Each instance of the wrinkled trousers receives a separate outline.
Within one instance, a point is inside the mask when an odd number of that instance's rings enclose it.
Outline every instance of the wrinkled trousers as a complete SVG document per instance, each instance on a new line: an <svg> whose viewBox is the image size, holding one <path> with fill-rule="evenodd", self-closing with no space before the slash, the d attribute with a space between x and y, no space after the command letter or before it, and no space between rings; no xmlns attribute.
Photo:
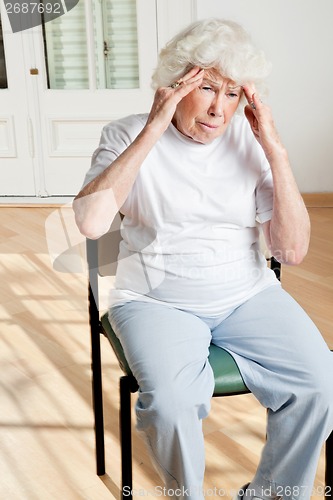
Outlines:
<svg viewBox="0 0 333 500"><path fill-rule="evenodd" d="M205 464L204 441L202 430L202 419L208 415L214 386L214 378L208 359L208 349L211 342L229 351L237 363L246 385L263 406L268 409L267 436L254 482L286 499L310 499L321 447L333 428L333 356L315 325L295 300L279 286L274 285L261 292L222 318L206 318L165 305L135 301L113 307L109 314L110 322L124 349L126 357L140 388L136 407L137 428L144 433L154 462L164 481L166 488L177 493L175 497L201 500Z"/></svg>

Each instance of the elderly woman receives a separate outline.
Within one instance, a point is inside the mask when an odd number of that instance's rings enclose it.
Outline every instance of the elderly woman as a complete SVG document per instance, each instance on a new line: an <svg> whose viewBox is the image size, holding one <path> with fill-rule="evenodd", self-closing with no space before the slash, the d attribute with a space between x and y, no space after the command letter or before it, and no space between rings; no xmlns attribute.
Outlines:
<svg viewBox="0 0 333 500"><path fill-rule="evenodd" d="M154 461L171 495L201 500L205 464L202 419L208 415L214 382L208 359L208 348L211 342L228 350L236 361L247 386L268 411L267 439L256 475L238 498L310 498L321 446L332 429L333 415L332 356L316 327L302 309L281 287L259 251L259 225L273 255L284 264L299 264L307 253L310 229L309 218L292 173L286 150L277 134L269 107L260 100L257 90L268 74L268 65L262 52L257 50L244 30L233 22L213 19L197 22L174 38L161 53L153 81L157 89L150 114L130 116L111 123L105 127L83 187L74 202L77 224L87 238L97 238L106 232L118 210L123 215L122 236L115 289L111 293L110 321L123 346L127 359L140 387L136 409L138 428L144 433Z"/></svg>

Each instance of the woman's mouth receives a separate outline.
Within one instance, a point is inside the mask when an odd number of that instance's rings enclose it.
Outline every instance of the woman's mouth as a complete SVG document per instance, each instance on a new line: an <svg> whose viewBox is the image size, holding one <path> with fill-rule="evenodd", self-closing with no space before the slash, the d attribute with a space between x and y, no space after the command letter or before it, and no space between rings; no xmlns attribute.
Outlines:
<svg viewBox="0 0 333 500"><path fill-rule="evenodd" d="M218 125L208 123L204 122L198 122L199 124L200 125L205 128L208 129L214 130L218 128Z"/></svg>

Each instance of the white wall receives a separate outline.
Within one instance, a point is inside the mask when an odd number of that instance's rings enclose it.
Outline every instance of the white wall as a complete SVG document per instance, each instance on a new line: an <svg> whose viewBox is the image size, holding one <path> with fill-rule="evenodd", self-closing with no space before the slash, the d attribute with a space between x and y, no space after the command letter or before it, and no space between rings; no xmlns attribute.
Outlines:
<svg viewBox="0 0 333 500"><path fill-rule="evenodd" d="M275 120L282 138L288 149L294 172L301 192L316 192L333 191L333 50L333 0L233 0L229 2L225 0L197 0L197 18L218 17L233 20L243 25L251 34L254 41L266 54L273 64L273 69L270 79L270 94L268 99L274 113Z"/></svg>

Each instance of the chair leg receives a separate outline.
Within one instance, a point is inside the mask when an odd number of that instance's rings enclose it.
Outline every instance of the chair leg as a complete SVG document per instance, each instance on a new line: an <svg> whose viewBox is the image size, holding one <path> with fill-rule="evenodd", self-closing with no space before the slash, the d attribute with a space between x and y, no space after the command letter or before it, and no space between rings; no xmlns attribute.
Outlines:
<svg viewBox="0 0 333 500"><path fill-rule="evenodd" d="M96 467L98 476L105 475L105 457L104 434L103 404L102 387L101 357L100 350L100 333L96 331L97 332L92 332L92 386L93 404L95 424Z"/></svg>
<svg viewBox="0 0 333 500"><path fill-rule="evenodd" d="M123 500L128 499L132 499L132 446L131 423L131 380L129 376L124 376L120 378L120 424L121 446L122 479L122 492L121 497Z"/></svg>
<svg viewBox="0 0 333 500"><path fill-rule="evenodd" d="M325 451L326 459L325 482L325 498L332 498L333 496L333 431L328 438L326 442L326 447Z"/></svg>

